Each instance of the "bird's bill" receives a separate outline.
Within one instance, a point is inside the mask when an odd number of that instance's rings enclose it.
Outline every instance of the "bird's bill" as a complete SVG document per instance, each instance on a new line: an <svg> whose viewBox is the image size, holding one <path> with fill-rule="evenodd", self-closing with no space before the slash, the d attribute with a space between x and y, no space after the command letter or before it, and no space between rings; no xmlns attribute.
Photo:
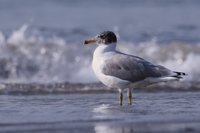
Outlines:
<svg viewBox="0 0 200 133"><path fill-rule="evenodd" d="M91 44L92 44L96 43L96 39L94 38L90 38L92 39L87 39L84 41L84 45Z"/></svg>

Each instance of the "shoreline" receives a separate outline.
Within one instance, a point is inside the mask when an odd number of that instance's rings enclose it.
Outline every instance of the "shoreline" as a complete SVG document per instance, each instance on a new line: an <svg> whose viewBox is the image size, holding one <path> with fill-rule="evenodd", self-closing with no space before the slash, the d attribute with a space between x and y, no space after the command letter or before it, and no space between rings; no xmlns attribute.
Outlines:
<svg viewBox="0 0 200 133"><path fill-rule="evenodd" d="M102 84L100 83L74 83L64 82L62 83L0 83L0 94L5 94L12 95L16 94L16 95L20 94L23 95L48 94L58 94L77 93L112 93L117 92L116 89L108 88ZM179 82L173 82L167 83L169 82L161 83L142 88L134 88L134 92L189 92L200 91L200 82L198 81L194 82L188 81L183 81Z"/></svg>

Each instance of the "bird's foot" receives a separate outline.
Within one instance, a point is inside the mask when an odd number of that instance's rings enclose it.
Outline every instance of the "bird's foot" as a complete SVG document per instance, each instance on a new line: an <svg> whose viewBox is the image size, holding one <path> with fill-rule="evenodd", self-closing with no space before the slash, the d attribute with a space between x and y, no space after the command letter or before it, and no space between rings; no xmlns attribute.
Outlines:
<svg viewBox="0 0 200 133"><path fill-rule="evenodd" d="M132 105L132 96L128 97L128 104L131 105Z"/></svg>
<svg viewBox="0 0 200 133"><path fill-rule="evenodd" d="M123 99L123 95L122 92L120 92L119 97L119 105L122 106Z"/></svg>
<svg viewBox="0 0 200 133"><path fill-rule="evenodd" d="M131 105L132 105L132 93L131 89L128 89L128 104Z"/></svg>

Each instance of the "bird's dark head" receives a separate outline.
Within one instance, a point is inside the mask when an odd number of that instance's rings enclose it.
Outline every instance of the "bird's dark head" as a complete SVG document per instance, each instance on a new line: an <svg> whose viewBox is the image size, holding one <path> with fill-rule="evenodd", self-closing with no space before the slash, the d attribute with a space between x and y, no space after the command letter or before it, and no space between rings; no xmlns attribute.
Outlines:
<svg viewBox="0 0 200 133"><path fill-rule="evenodd" d="M104 44L108 45L114 43L118 42L117 41L117 38L115 34L111 31L105 31L101 33L90 39L85 40L84 43L85 44Z"/></svg>

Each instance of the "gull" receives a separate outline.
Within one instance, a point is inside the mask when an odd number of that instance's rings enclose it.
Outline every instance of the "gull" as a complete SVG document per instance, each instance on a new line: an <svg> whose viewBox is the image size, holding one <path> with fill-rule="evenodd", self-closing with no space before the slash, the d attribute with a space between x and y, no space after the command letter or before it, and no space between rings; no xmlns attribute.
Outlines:
<svg viewBox="0 0 200 133"><path fill-rule="evenodd" d="M105 31L101 33L92 38L88 39L87 38L84 42L85 45L92 44L97 44L98 46L95 50L93 54L93 58L92 65L93 70L98 79L105 85L110 88L114 88L118 90L119 92L119 105L122 105L123 99L123 90L128 89L128 104L131 105L132 103L132 89L136 88L137 87L145 87L156 83L169 81L178 80L182 78L186 75L184 72L179 72L173 71L160 65L156 65L137 56L125 54L116 50L117 37L116 36L112 31Z"/></svg>

